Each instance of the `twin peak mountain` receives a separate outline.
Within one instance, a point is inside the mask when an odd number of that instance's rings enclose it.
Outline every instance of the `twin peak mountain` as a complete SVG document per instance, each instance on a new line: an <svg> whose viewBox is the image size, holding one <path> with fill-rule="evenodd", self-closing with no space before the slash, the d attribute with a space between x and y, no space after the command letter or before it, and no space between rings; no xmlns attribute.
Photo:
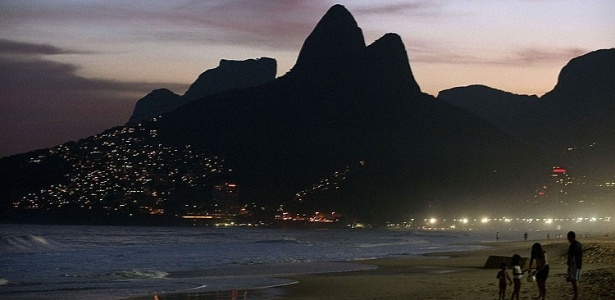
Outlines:
<svg viewBox="0 0 615 300"><path fill-rule="evenodd" d="M451 199L461 207L471 204L460 200L457 195L476 204L531 180L530 174L549 163L524 144L518 142L469 112L422 92L412 73L403 42L397 34L388 33L367 47L361 30L350 13L342 5L335 5L327 12L304 42L295 65L287 74L262 84L205 95L201 98L192 100L154 120L143 121L142 126L157 132L159 138L166 143L179 146L189 144L213 155L223 156L234 169L233 179L242 187L242 196L261 202L279 202L294 199L298 191L309 189L329 174L357 166L360 170L333 191L322 191L291 205L303 206L303 210L313 209L342 211L367 218L386 217L427 206L435 199ZM511 186L509 178L518 178Z"/></svg>
<svg viewBox="0 0 615 300"><path fill-rule="evenodd" d="M370 46L366 46L362 32L352 16L342 5L335 5L324 16L304 43L295 66L286 77L300 77L302 81L312 84L333 80L343 74L379 72L378 77L384 80L393 80L411 93L420 94L420 89L411 72L406 52L400 37L394 33L387 34ZM127 124L134 125L146 120L174 110L191 101L220 92L257 86L274 80L276 73L276 61L267 57L240 61L221 60L219 67L203 72L182 97L166 89L155 90L137 102L134 112Z"/></svg>

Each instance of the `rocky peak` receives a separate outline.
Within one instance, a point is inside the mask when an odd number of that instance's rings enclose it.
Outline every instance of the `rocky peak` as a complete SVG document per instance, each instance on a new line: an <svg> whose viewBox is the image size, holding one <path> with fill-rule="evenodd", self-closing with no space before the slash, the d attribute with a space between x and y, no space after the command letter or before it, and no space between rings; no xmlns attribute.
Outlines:
<svg viewBox="0 0 615 300"><path fill-rule="evenodd" d="M157 116L165 112L175 109L179 104L180 100L180 96L165 88L164 88L154 90L141 99L137 101L133 113L128 121L128 124L136 124L143 120Z"/></svg>
<svg viewBox="0 0 615 300"><path fill-rule="evenodd" d="M197 99L210 95L234 89L239 89L257 86L274 80L277 72L277 64L275 59L266 57L255 59L250 59L242 61L228 60L222 59L216 68L207 70L201 74L198 78L189 88L182 97L166 89L161 89L155 90L137 102L134 111L127 124L134 125L145 120L174 110L185 104Z"/></svg>
<svg viewBox="0 0 615 300"><path fill-rule="evenodd" d="M300 52L296 63L291 72L295 74L299 73L305 76L325 76L338 70L347 68L356 62L365 48L365 43L362 31L357 24L350 12L342 5L332 6L318 23L310 35L306 39Z"/></svg>
<svg viewBox="0 0 615 300"><path fill-rule="evenodd" d="M561 70L558 78L558 82L553 91L556 93L560 92L565 93L593 93L597 90L605 90L615 91L615 48L594 51L573 59Z"/></svg>
<svg viewBox="0 0 615 300"><path fill-rule="evenodd" d="M541 99L548 106L550 110L554 111L569 119L589 120L604 116L615 111L615 67L615 48L594 51L573 59L569 61L567 65L563 67L559 75L557 83L553 90L544 95Z"/></svg>
<svg viewBox="0 0 615 300"><path fill-rule="evenodd" d="M392 33L388 33L367 47L365 59L365 64L368 69L368 74L375 74L378 78L373 79L384 82L398 82L403 89L412 94L421 93L420 88L413 75L410 66L407 53L404 45L399 35Z"/></svg>
<svg viewBox="0 0 615 300"><path fill-rule="evenodd" d="M228 60L222 59L218 67L203 72L193 84L189 88L184 95L186 102L209 95L232 89L251 87L266 83L275 79L277 66L275 59L266 57L255 59L250 59L242 61Z"/></svg>

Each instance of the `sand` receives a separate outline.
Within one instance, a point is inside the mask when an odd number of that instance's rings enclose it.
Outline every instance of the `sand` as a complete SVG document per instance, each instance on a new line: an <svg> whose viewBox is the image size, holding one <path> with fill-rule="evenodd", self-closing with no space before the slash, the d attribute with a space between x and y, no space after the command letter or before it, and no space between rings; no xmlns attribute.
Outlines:
<svg viewBox="0 0 615 300"><path fill-rule="evenodd" d="M298 283L269 289L219 292L196 295L160 295L158 299L346 299L498 299L498 291L496 275L498 270L483 268L488 256L511 256L516 253L528 258L531 246L535 242L541 242L548 254L550 273L547 283L547 299L572 299L572 284L565 282L567 241L563 239L534 241L486 243L486 249L474 251L437 253L415 257L408 257L362 261L361 263L375 265L377 269L348 272L287 276ZM584 262L579 289L580 299L615 299L615 238L592 238L579 240L584 246ZM520 299L533 299L538 293L536 284L522 280ZM512 287L507 287L507 300L511 297Z"/></svg>
<svg viewBox="0 0 615 300"><path fill-rule="evenodd" d="M484 250L465 252L437 253L410 259L388 259L363 262L379 266L376 270L345 273L317 274L293 277L299 282L285 288L285 295L280 299L498 299L497 269L484 269L483 267L489 255L508 256L517 253L523 256L529 256L531 245L535 242L541 242L548 254L550 269L550 274L547 280L547 299L571 299L572 288L570 283L565 282L566 268L566 255L568 244L567 240L551 240L545 241L509 242L486 244L490 247ZM615 239L579 239L584 247L584 265L579 286L580 299L615 299ZM532 299L538 295L537 285L523 280L521 287L520 299ZM507 300L513 288L507 287Z"/></svg>

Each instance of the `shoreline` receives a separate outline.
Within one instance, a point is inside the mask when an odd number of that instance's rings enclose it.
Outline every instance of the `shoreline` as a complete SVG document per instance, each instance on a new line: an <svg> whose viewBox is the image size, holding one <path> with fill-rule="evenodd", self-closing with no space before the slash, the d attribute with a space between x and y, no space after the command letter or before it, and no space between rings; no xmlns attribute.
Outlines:
<svg viewBox="0 0 615 300"><path fill-rule="evenodd" d="M299 283L283 288L285 295L279 299L498 299L498 290L496 276L498 269L483 269L488 257L492 255L509 257L516 253L528 258L532 243L540 242L547 252L551 270L547 283L547 299L569 299L572 291L571 283L565 282L566 269L565 256L569 243L565 240L530 240L525 241L481 243L489 248L473 251L438 252L425 254L417 258L379 259L367 262L379 267L372 271L363 271L345 274L313 274L291 277ZM615 292L615 238L583 238L578 240L584 245L584 265L579 286L580 299L609 299ZM536 284L522 280L520 299L533 299L538 293ZM412 271L424 267L454 268L454 272L442 273L435 272L419 273ZM513 288L507 287L507 299L510 295Z"/></svg>
<svg viewBox="0 0 615 300"><path fill-rule="evenodd" d="M572 290L570 283L565 282L566 265L565 259L568 243L565 239L543 240L488 242L475 244L487 248L470 251L435 252L416 256L375 259L352 262L377 267L373 269L325 273L296 274L275 276L295 282L287 285L254 289L185 293L173 293L126 298L135 300L156 299L285 299L451 299L498 299L498 290L496 276L498 269L485 269L484 265L490 255L510 257L514 254L519 254L523 257L529 257L531 245L536 242L540 242L546 250L551 270L547 282L547 299L570 299ZM615 292L615 238L578 238L584 248L584 265L579 286L580 299L609 299ZM522 280L520 299L533 299L538 293L536 284ZM512 291L512 287L507 287L507 298Z"/></svg>

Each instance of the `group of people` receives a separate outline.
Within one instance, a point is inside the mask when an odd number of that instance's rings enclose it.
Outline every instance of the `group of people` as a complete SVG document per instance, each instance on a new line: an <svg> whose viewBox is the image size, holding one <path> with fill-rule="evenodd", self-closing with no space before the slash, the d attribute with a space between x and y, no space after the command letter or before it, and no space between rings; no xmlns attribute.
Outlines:
<svg viewBox="0 0 615 300"><path fill-rule="evenodd" d="M546 283L549 272L549 265L547 261L546 253L540 243L534 243L532 246L530 260L528 269L523 270L520 261L522 256L515 254L511 258L512 280L507 271L507 263L501 263L501 268L496 277L499 281L499 299L504 300L505 298L507 283L513 286L513 291L511 295L511 300L518 300L521 286L521 280L526 272L530 282L536 281L539 294L536 299L546 300ZM574 231L569 231L567 237L570 244L568 249L567 260L567 274L566 281L571 282L573 289L573 300L578 300L578 288L577 283L580 277L580 273L582 265L582 246L576 239L576 235Z"/></svg>

